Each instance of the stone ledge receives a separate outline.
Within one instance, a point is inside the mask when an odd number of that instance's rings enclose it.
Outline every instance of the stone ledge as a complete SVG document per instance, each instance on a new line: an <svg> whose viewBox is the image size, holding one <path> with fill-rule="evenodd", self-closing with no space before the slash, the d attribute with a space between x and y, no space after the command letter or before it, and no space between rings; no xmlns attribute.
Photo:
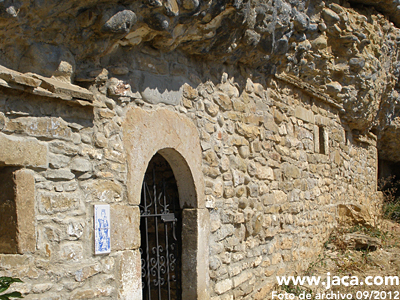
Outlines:
<svg viewBox="0 0 400 300"><path fill-rule="evenodd" d="M303 81L299 78L294 76L283 73L279 74L275 74L275 77L280 80L284 82L292 85L302 90L316 99L329 105L339 110L339 111L343 111L344 110L342 105L337 103L336 102L336 101L329 96L319 90L315 87L310 84Z"/></svg>
<svg viewBox="0 0 400 300"><path fill-rule="evenodd" d="M29 73L24 74L7 68L0 65L0 87L4 87L9 89L20 90L32 94L44 97L54 98L62 100L69 101L85 106L90 105L90 106L101 107L102 105L96 101L92 92L79 86L67 83L51 78L44 77L37 74Z"/></svg>
<svg viewBox="0 0 400 300"><path fill-rule="evenodd" d="M25 138L10 136L0 133L0 166L27 166L43 168L48 168L48 147L46 143L40 142L34 138Z"/></svg>

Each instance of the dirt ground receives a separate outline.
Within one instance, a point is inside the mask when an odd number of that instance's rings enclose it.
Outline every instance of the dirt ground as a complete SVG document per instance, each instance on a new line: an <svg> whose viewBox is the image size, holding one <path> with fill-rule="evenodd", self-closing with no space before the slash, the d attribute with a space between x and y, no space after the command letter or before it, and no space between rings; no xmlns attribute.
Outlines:
<svg viewBox="0 0 400 300"><path fill-rule="evenodd" d="M324 246L324 250L309 267L305 274L297 274L303 276L321 276L321 282L326 282L326 284L313 285L305 284L301 286L292 284L276 286L274 299L375 299L400 299L400 288L399 283L394 277L393 282L389 277L385 283L387 276L395 276L400 277L400 224L389 221L384 219L378 227L353 226L349 227L340 227L333 232ZM374 283L374 279L376 284L368 285L367 283ZM330 288L327 288L329 278Z"/></svg>

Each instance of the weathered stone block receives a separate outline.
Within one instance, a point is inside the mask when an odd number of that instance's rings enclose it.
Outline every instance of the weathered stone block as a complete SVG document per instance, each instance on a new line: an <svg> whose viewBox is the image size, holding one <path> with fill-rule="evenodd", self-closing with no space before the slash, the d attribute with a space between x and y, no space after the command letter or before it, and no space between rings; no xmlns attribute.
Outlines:
<svg viewBox="0 0 400 300"><path fill-rule="evenodd" d="M87 172L92 170L92 165L90 161L86 159L78 157L77 157L71 160L70 167L72 171L83 172Z"/></svg>
<svg viewBox="0 0 400 300"><path fill-rule="evenodd" d="M90 101L90 102L94 100L94 96L93 93L86 89L79 86L75 85L52 78L44 77L36 74L33 76L43 81L40 86L52 92L65 98L73 98L82 99Z"/></svg>
<svg viewBox="0 0 400 300"><path fill-rule="evenodd" d="M72 210L77 209L80 201L81 196L77 193L42 193L38 195L39 203L39 211L46 214L51 214L55 213L68 211Z"/></svg>
<svg viewBox="0 0 400 300"><path fill-rule="evenodd" d="M270 294L270 293L276 284L275 282L271 280L270 282L266 282L263 286L263 287L258 290L256 294L254 299L257 300L262 300L267 299L267 295ZM268 276L267 273L266 275Z"/></svg>
<svg viewBox="0 0 400 300"><path fill-rule="evenodd" d="M54 284L50 283L44 283L40 284L37 284L32 287L32 292L34 293L41 294L49 290L53 287Z"/></svg>
<svg viewBox="0 0 400 300"><path fill-rule="evenodd" d="M233 180L234 187L237 187L239 185L244 184L245 179L244 181L245 174L241 172L236 170L232 170Z"/></svg>
<svg viewBox="0 0 400 300"><path fill-rule="evenodd" d="M329 23L335 23L341 20L340 19L340 18L338 14L337 14L332 10L328 8L324 8L322 14L323 18Z"/></svg>
<svg viewBox="0 0 400 300"><path fill-rule="evenodd" d="M110 207L111 223L111 235L112 249L115 251L133 249L137 249L140 245L140 214L139 207L135 206L117 205L113 205Z"/></svg>
<svg viewBox="0 0 400 300"><path fill-rule="evenodd" d="M233 287L236 287L248 280L252 277L252 276L251 272L247 270L243 272L237 276L232 278Z"/></svg>
<svg viewBox="0 0 400 300"><path fill-rule="evenodd" d="M118 299L125 300L133 300L142 299L141 274L141 256L138 250L130 250L122 252L119 256L119 266L118 268L119 282Z"/></svg>
<svg viewBox="0 0 400 300"><path fill-rule="evenodd" d="M83 248L81 243L73 242L67 242L63 244L62 244L60 248L60 257L61 261L80 261L83 257Z"/></svg>
<svg viewBox="0 0 400 300"><path fill-rule="evenodd" d="M113 291L113 287L98 287L98 288L79 290L73 292L70 299L93 299L101 297L106 297L111 295ZM129 299L127 298L121 298L124 299ZM52 299L56 299L54 298L49 298ZM137 299L141 299L139 298L134 298Z"/></svg>
<svg viewBox="0 0 400 300"><path fill-rule="evenodd" d="M218 166L219 162L218 163L218 158L216 154L213 150L208 150L208 151L204 153L204 160L208 165L213 167Z"/></svg>
<svg viewBox="0 0 400 300"><path fill-rule="evenodd" d="M100 269L99 266L88 266L84 267L75 272L75 280L78 282L82 282L86 280L88 278L98 273L99 273Z"/></svg>
<svg viewBox="0 0 400 300"><path fill-rule="evenodd" d="M43 137L51 139L55 139L72 140L72 132L68 125L65 121L60 118L50 117L52 118L43 118L25 117L14 119L7 123L5 130L12 132L24 132L29 135L37 137Z"/></svg>
<svg viewBox="0 0 400 300"><path fill-rule="evenodd" d="M75 176L70 170L66 169L60 169L56 170L49 170L44 173L45 177L49 179L69 180L70 180L76 177Z"/></svg>
<svg viewBox="0 0 400 300"><path fill-rule="evenodd" d="M258 195L258 185L256 184L250 184L246 187L248 188L248 193L250 196L251 197L257 197Z"/></svg>
<svg viewBox="0 0 400 300"><path fill-rule="evenodd" d="M112 202L118 202L122 200L123 196L123 190L122 186L118 182L109 180L98 179L96 180L89 180L82 183L82 188L86 195L86 201L100 201L109 203Z"/></svg>
<svg viewBox="0 0 400 300"><path fill-rule="evenodd" d="M72 156L78 154L79 150L79 147L75 145L68 144L61 141L56 141L49 143L49 148L51 152L58 154L63 154L68 156Z"/></svg>
<svg viewBox="0 0 400 300"><path fill-rule="evenodd" d="M47 155L48 157L48 148L46 144L39 141L33 138L22 138L18 137L10 136L0 133L0 165L28 166L44 168L47 168L48 164Z"/></svg>
<svg viewBox="0 0 400 300"><path fill-rule="evenodd" d="M295 179L300 177L301 173L300 169L294 165L293 165L289 163L283 163L282 166L282 170L285 177L289 178L293 178Z"/></svg>
<svg viewBox="0 0 400 300"><path fill-rule="evenodd" d="M272 168L268 167L264 167L259 164L257 166L256 173L256 177L259 179L263 180L267 179L270 180L274 180L274 173Z"/></svg>
<svg viewBox="0 0 400 300"><path fill-rule="evenodd" d="M222 93L216 93L213 98L217 105L218 104L220 106L223 111L230 110L232 109L232 102L230 98L226 94Z"/></svg>
<svg viewBox="0 0 400 300"><path fill-rule="evenodd" d="M299 106L297 106L295 110L295 117L300 119L306 122L313 123L315 122L314 117L314 115L312 111Z"/></svg>
<svg viewBox="0 0 400 300"><path fill-rule="evenodd" d="M66 167L68 164L70 160L70 157L62 155L54 154L50 153L49 156L49 163L50 167L57 169Z"/></svg>
<svg viewBox="0 0 400 300"><path fill-rule="evenodd" d="M319 115L315 115L315 122L317 125L328 126L330 122L330 119Z"/></svg>
<svg viewBox="0 0 400 300"><path fill-rule="evenodd" d="M237 124L236 129L239 134L251 140L254 140L260 133L260 131L258 127L256 126L238 123Z"/></svg>
<svg viewBox="0 0 400 300"><path fill-rule="evenodd" d="M0 263L1 267L7 270L12 269L10 270L15 270L17 267L29 265L29 257L24 255L0 254Z"/></svg>
<svg viewBox="0 0 400 300"><path fill-rule="evenodd" d="M207 247L209 238L210 228L210 216L207 209L184 209L182 215L183 220L182 225L182 241L183 245L182 256L182 298L189 300L198 300L209 299L209 295L207 281L209 266L209 248Z"/></svg>
<svg viewBox="0 0 400 300"><path fill-rule="evenodd" d="M226 292L231 289L233 285L232 283L232 279L228 278L228 279L223 280L216 283L215 288L215 292L220 295Z"/></svg>
<svg viewBox="0 0 400 300"><path fill-rule="evenodd" d="M18 253L34 252L36 247L35 213L35 184L34 173L29 170L24 169L16 171L14 174L15 188L15 198L18 228L17 233L17 237Z"/></svg>
<svg viewBox="0 0 400 300"><path fill-rule="evenodd" d="M192 100L196 99L198 96L198 91L189 85L190 84L185 83L183 86L183 95L184 97L189 99Z"/></svg>
<svg viewBox="0 0 400 300"><path fill-rule="evenodd" d="M313 48L317 50L320 49L325 49L327 46L327 39L324 35L320 35L315 39L311 41L311 44Z"/></svg>

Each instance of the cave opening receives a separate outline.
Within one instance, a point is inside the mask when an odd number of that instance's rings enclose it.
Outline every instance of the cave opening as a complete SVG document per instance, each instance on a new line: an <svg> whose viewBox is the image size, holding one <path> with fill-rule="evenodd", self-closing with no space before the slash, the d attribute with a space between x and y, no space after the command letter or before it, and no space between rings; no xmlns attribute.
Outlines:
<svg viewBox="0 0 400 300"><path fill-rule="evenodd" d="M400 162L396 162L381 158L378 158L378 190L383 191L389 191L390 189L393 191L393 195L397 198L400 197Z"/></svg>

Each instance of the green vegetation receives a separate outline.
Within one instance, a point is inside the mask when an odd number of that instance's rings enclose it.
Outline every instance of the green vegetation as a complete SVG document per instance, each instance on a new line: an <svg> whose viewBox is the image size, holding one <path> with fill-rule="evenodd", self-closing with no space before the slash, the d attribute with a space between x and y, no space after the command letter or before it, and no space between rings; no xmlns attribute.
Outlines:
<svg viewBox="0 0 400 300"><path fill-rule="evenodd" d="M311 298L306 298L309 299L314 299L312 290L303 286L298 285L294 285L291 281L289 285L282 285L281 289L289 294L293 294L296 296L298 296L303 293L312 295L311 296Z"/></svg>
<svg viewBox="0 0 400 300"><path fill-rule="evenodd" d="M382 191L384 197L384 201L382 211L385 218L395 221L400 224L400 198L397 194L398 189L400 182L395 180L395 176L390 176L388 177L379 179L378 184L378 190Z"/></svg>
<svg viewBox="0 0 400 300"><path fill-rule="evenodd" d="M0 277L0 293L2 293L6 291L10 286L12 283L17 282L22 282L19 278L5 277ZM10 292L12 293L7 293L0 295L0 300L9 300L13 298L23 298L20 292Z"/></svg>

